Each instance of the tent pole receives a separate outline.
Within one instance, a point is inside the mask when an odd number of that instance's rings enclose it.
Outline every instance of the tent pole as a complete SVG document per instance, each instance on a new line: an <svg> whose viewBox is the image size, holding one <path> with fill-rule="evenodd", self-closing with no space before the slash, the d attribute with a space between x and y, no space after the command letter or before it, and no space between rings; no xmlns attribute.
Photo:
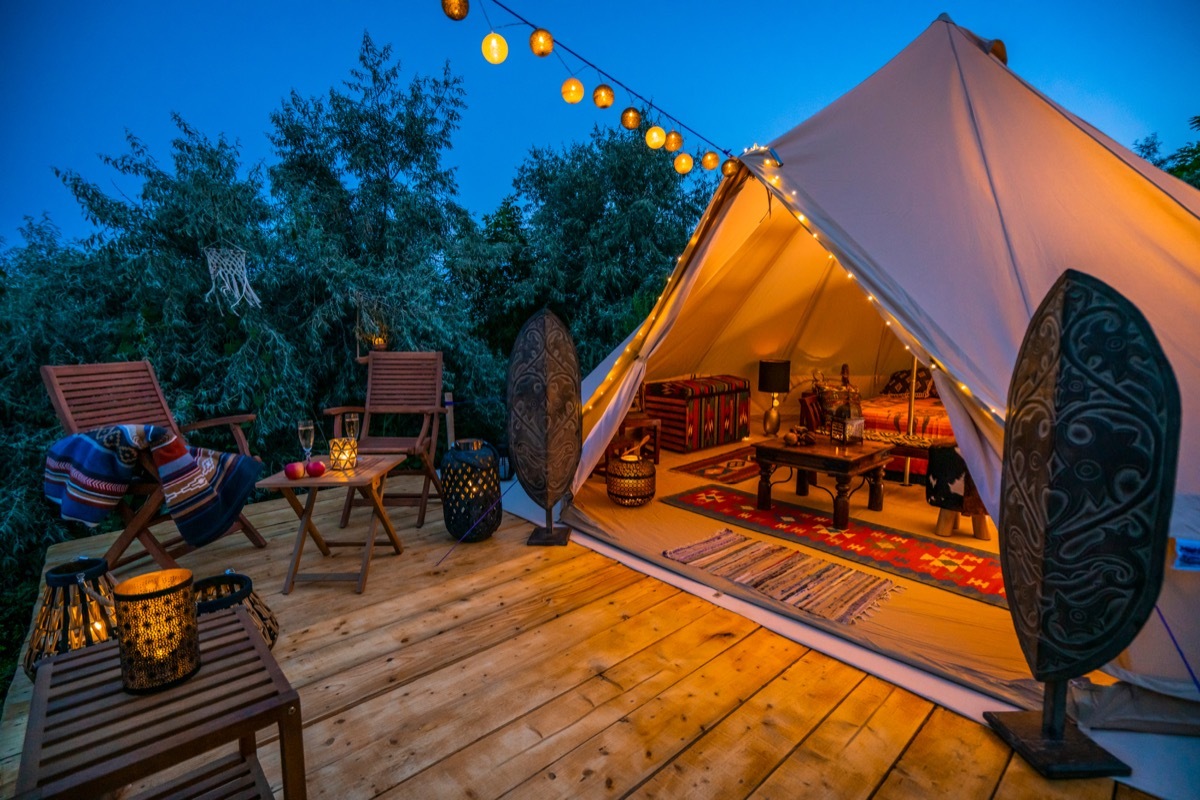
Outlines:
<svg viewBox="0 0 1200 800"><path fill-rule="evenodd" d="M910 389L908 403L908 412L907 433L909 436L913 435L915 427L914 423L915 407L915 388L918 362L916 356L914 355L911 368L910 377ZM904 462L903 485L907 486L911 485L910 481L911 457L906 457Z"/></svg>

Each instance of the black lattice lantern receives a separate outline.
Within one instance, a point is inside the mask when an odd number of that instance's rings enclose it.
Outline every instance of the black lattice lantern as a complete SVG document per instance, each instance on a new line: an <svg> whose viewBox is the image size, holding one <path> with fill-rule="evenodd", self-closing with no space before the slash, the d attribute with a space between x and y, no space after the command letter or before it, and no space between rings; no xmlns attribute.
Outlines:
<svg viewBox="0 0 1200 800"><path fill-rule="evenodd" d="M609 458L606 467L606 487L609 498L616 504L627 507L637 507L647 504L653 499L656 489L656 469L652 460L640 458L637 454L628 454Z"/></svg>
<svg viewBox="0 0 1200 800"><path fill-rule="evenodd" d="M23 664L26 674L33 680L39 662L44 658L108 640L114 633L116 622L112 604L113 581L108 574L108 563L105 559L80 557L74 561L51 568L45 575L46 586Z"/></svg>
<svg viewBox="0 0 1200 800"><path fill-rule="evenodd" d="M274 647L279 635L279 624L275 615L255 591L250 577L236 573L232 570L226 570L224 574L201 579L195 582L194 589L197 605L197 617L239 605L246 609L249 617L270 648Z"/></svg>
<svg viewBox="0 0 1200 800"><path fill-rule="evenodd" d="M447 530L456 541L477 542L488 539L498 527L502 518L502 511L498 469L499 455L492 445L478 438L455 441L442 460L443 514Z"/></svg>
<svg viewBox="0 0 1200 800"><path fill-rule="evenodd" d="M115 603L122 682L126 691L137 694L153 692L181 683L196 673L200 666L200 660L196 602L191 571L184 569L172 569L153 572L128 579L115 586L113 592Z"/></svg>

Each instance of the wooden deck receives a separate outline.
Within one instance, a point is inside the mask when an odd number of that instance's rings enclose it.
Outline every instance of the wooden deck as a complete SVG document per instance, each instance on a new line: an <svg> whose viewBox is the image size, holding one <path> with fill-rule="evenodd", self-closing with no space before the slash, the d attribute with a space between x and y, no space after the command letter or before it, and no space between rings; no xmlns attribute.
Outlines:
<svg viewBox="0 0 1200 800"><path fill-rule="evenodd" d="M346 583L302 583L287 597L280 593L296 529L295 515L280 499L253 505L247 512L271 545L256 551L240 536L220 541L182 559L199 578L231 567L248 575L282 624L274 654L302 698L309 794L315 798L565 797L1104 798L1131 800L1149 796L1107 779L1046 782L985 727L580 546L532 549L523 544L532 526L509 515L492 540L459 547L439 565L451 544L435 505L426 526L417 531L411 508L391 511L406 549L400 557L378 547L363 596ZM32 687L19 672L7 697L0 740L0 795L12 795ZM52 548L49 565L104 548L93 538ZM330 494L318 500L318 527L334 530L341 498ZM268 736L260 752L267 775L279 793L278 752ZM352 569L359 553L345 548L334 555ZM366 511L359 510L347 530L362 534ZM312 570L322 558L311 546L302 565Z"/></svg>

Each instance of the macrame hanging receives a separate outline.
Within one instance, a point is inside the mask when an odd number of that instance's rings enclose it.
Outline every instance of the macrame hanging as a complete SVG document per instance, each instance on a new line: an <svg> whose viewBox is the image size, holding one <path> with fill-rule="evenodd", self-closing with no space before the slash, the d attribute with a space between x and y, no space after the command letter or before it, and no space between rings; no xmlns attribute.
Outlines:
<svg viewBox="0 0 1200 800"><path fill-rule="evenodd" d="M209 299L215 294L225 297L229 304L229 310L236 315L235 307L243 301L252 307L260 307L260 300L250 285L246 269L246 250L234 247L209 247L203 249L209 268L212 286L204 298Z"/></svg>

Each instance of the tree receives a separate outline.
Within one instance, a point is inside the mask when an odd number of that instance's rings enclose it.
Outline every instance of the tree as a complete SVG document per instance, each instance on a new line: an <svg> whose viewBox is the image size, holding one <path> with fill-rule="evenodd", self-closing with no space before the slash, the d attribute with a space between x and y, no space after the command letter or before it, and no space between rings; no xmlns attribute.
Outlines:
<svg viewBox="0 0 1200 800"><path fill-rule="evenodd" d="M1135 152L1155 166L1171 174L1196 188L1200 188L1200 140L1186 143L1173 153L1165 155L1162 152L1162 143L1157 133L1153 133L1144 139L1136 140L1133 147ZM1195 130L1200 130L1200 116L1189 119L1189 126Z"/></svg>
<svg viewBox="0 0 1200 800"><path fill-rule="evenodd" d="M513 285L509 308L522 309L550 306L566 320L575 338L583 371L587 372L640 323L652 307L715 188L715 181L704 175L680 176L665 153L647 149L643 142L646 121L638 132L595 128L588 142L569 145L560 152L535 148L519 169L514 183L528 222L531 274Z"/></svg>

